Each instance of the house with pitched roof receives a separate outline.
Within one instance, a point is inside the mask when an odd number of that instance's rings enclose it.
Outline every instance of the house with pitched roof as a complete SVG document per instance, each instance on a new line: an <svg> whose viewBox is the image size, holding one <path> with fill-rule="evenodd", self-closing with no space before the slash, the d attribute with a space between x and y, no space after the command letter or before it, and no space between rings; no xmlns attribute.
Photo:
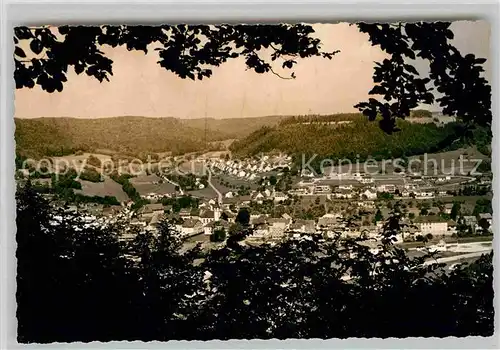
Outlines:
<svg viewBox="0 0 500 350"><path fill-rule="evenodd" d="M200 214L200 221L205 225L211 222L219 220L222 212L220 208L216 206L215 205L214 210L203 210Z"/></svg>
<svg viewBox="0 0 500 350"><path fill-rule="evenodd" d="M210 235L215 231L219 229L224 229L227 233L228 229L229 231L230 223L224 220L218 220L220 221L215 221L211 222L206 225L204 225L203 230L205 235Z"/></svg>
<svg viewBox="0 0 500 350"><path fill-rule="evenodd" d="M285 194L281 192L275 192L273 198L276 203L282 202L288 199L288 196Z"/></svg>
<svg viewBox="0 0 500 350"><path fill-rule="evenodd" d="M186 219L180 226L180 231L182 235L187 236L195 235L203 232L203 225L200 220L190 219Z"/></svg>
<svg viewBox="0 0 500 350"><path fill-rule="evenodd" d="M313 234L317 232L316 229L316 224L314 220L297 220L291 224L289 228L290 232L297 232L309 234Z"/></svg>
<svg viewBox="0 0 500 350"><path fill-rule="evenodd" d="M154 214L160 214L164 213L164 209L162 204L161 203L157 203L155 204L148 204L144 205L140 210L139 208L139 213L142 217L147 218L152 218Z"/></svg>
<svg viewBox="0 0 500 350"><path fill-rule="evenodd" d="M272 237L282 237L289 226L291 222L291 220L284 218L271 218L268 220L269 228L269 232Z"/></svg>
<svg viewBox="0 0 500 350"><path fill-rule="evenodd" d="M184 219L190 219L191 217L191 208L182 208L179 212L179 216Z"/></svg>

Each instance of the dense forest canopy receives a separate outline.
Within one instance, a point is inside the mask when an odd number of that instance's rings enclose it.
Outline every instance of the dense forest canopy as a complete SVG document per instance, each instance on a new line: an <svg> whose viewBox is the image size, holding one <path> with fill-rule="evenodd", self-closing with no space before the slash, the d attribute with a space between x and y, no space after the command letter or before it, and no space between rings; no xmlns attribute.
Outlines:
<svg viewBox="0 0 500 350"><path fill-rule="evenodd" d="M315 122L302 122L303 118L292 118L288 121L284 120L279 127L263 127L246 137L233 143L230 148L235 155L245 157L257 155L263 152L279 151L295 156L299 166L302 161L301 155L318 156L312 165L317 167L322 159L345 159L365 161L369 156L377 160L403 157L459 148L464 145L460 140L460 136L463 131L463 125L451 122L441 126L432 123L422 124L414 124L400 119L397 124L399 131L391 135L386 134L375 124L371 123L359 114L355 116L348 115L350 123L346 124L329 124L330 118L322 119L318 117L314 118Z"/></svg>
<svg viewBox="0 0 500 350"><path fill-rule="evenodd" d="M213 68L238 57L244 58L247 67L258 73L273 73L282 78L295 78L293 71L289 77L281 77L273 69L272 64L281 64L282 68L291 69L302 59L316 56L332 59L337 52L322 52L320 40L313 37L314 31L311 25L301 24L254 25L189 25L182 24L154 26L101 26L17 27L14 31L15 53L14 51L16 88L33 88L36 84L49 93L62 90L67 79L68 69L73 69L78 75L84 73L101 81L108 80L113 73L113 61L100 50L101 45L126 46L128 50L140 50L149 55L149 44L158 44L159 65L182 78L201 79L213 75ZM411 110L422 104L430 104L437 102L445 114L455 116L469 127L476 125L491 126L491 87L482 75L482 65L486 60L470 54L463 55L450 42L454 35L448 22L415 22L394 24L364 23L356 24L360 31L368 34L371 43L390 55L388 59L376 63L373 76L374 86L368 93L377 96L355 106L372 121L381 114L380 127L391 134L396 128L395 119L408 117ZM421 77L411 62L418 57L429 63L430 77ZM271 50L270 63L262 54L262 49ZM434 91L442 95L437 97Z"/></svg>
<svg viewBox="0 0 500 350"><path fill-rule="evenodd" d="M475 144L483 154L490 155L491 131L484 127L476 127L469 139L461 139L464 129L463 123L453 122L444 125L436 125L430 117L427 124L415 124L401 120L396 123L400 131L388 136L377 125L368 121L359 112L345 114L293 116L223 119L212 119L207 124L207 142L212 144L205 143L204 120L182 120L170 118L121 117L92 119L58 118L16 119L16 151L18 155L37 159L46 156L61 156L81 152L89 152L119 155L123 158L134 157L156 159L157 153L169 152L173 155L206 150L211 147L215 150L224 148L219 142L226 140L235 140L229 148L238 156L252 156L262 152L279 151L292 155L306 153L338 158L354 158L358 153L362 159L368 156L379 157L401 157L452 149L469 144ZM416 116L429 115L423 110L417 110Z"/></svg>
<svg viewBox="0 0 500 350"><path fill-rule="evenodd" d="M142 340L166 340L253 339L438 336L493 335L493 269L491 253L468 266L462 266L451 272L445 272L441 265L423 266L422 262L433 254L410 259L403 250L392 244L392 236L404 228L399 223L401 213L397 205L386 222L379 254L373 255L361 240L336 240L322 244L318 238L285 241L276 245L244 246L239 243L250 231L242 226L242 231L233 234L217 249L202 252L198 246L181 252L182 242L168 222L160 223L158 234L140 233L128 244L119 240L124 228L120 223L106 228L88 228L77 214L63 214L59 225L50 224L53 217L61 214L59 209L51 208L28 184L17 192L17 254L18 262L17 293L18 341L23 342ZM137 256L134 262L126 256ZM342 278L347 274L351 275L349 280Z"/></svg>
<svg viewBox="0 0 500 350"><path fill-rule="evenodd" d="M169 118L120 117L110 118L88 119L60 118L16 119L16 130L15 135L18 154L36 158L44 155L53 156L60 156L73 153L79 150L83 151L92 152L97 149L113 150L117 153L132 155L147 152L164 152L169 151L176 154L196 151L205 148L203 129L193 128L181 123L178 119ZM208 141L219 140L229 137L222 132L212 131L209 136Z"/></svg>
<svg viewBox="0 0 500 350"><path fill-rule="evenodd" d="M15 119L16 128L15 133L17 153L23 156L37 159L44 156L61 156L75 153L79 151L112 154L120 154L124 160L127 156L143 158L141 155L168 152L174 155L204 150L208 147L217 148L219 141L243 138L263 126L272 126L287 117L281 116L272 116L249 118L221 119L179 119L170 117L160 118L154 118L127 116L121 117L88 119L68 118L59 117L53 118ZM208 132L204 134L206 125Z"/></svg>

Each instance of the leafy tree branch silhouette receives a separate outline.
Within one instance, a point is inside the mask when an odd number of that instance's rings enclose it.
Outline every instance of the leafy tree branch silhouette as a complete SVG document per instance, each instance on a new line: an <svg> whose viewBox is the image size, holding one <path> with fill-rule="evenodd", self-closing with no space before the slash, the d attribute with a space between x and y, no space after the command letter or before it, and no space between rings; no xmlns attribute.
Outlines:
<svg viewBox="0 0 500 350"><path fill-rule="evenodd" d="M36 84L49 93L62 90L70 67L78 74L84 73L103 82L113 75L113 62L100 49L101 45L124 46L130 51L137 50L149 54L149 44L158 44L159 65L183 79L199 80L213 76L213 67L217 67L231 59L242 57L247 67L257 73L271 73L281 78L294 79L296 74L292 71L288 77L283 77L274 70L271 63L279 60L283 69L292 69L297 63L297 58L321 57L331 59L340 51L326 52L321 49L321 41L313 36L314 30L311 25L300 24L253 25L179 25L142 26L101 26L17 27L14 31L15 52L14 50L16 88L33 88ZM477 58L472 54L463 55L449 42L455 37L448 22L417 22L396 24L362 23L355 24L361 32L368 34L370 42L392 56L382 62L376 62L373 77L374 86L368 93L377 97L354 105L372 121L380 116L380 128L389 133L396 131L396 119L408 117L411 110L422 104L430 104L437 102L445 114L455 116L470 129L476 126L491 127L491 87L482 75L485 58ZM429 77L421 77L410 61L417 58L427 61L430 69ZM270 62L263 57L263 49L271 51ZM30 52L26 53L22 47L28 47ZM30 44L21 45L23 41Z"/></svg>

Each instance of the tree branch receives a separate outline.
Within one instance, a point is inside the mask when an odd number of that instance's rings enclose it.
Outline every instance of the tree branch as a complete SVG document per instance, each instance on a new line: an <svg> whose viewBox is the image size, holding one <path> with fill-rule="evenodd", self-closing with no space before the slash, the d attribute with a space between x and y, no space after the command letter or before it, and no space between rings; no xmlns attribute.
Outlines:
<svg viewBox="0 0 500 350"><path fill-rule="evenodd" d="M275 72L272 68L273 67L269 67L269 68L271 72L272 73L278 77L282 79L287 80L295 79L295 76L292 71L292 75L289 77L284 77Z"/></svg>

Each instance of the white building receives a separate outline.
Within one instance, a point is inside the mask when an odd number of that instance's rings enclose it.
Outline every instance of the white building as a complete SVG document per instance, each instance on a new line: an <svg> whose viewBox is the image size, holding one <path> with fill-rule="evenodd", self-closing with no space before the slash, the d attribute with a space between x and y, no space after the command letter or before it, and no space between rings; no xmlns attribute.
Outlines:
<svg viewBox="0 0 500 350"><path fill-rule="evenodd" d="M254 200L262 202L265 197L262 193L259 192L254 196Z"/></svg>
<svg viewBox="0 0 500 350"><path fill-rule="evenodd" d="M384 184L377 186L377 192L383 192L394 193L396 189L396 186L393 184Z"/></svg>
<svg viewBox="0 0 500 350"><path fill-rule="evenodd" d="M207 235L211 235L214 231L218 229L222 229L226 231L229 227L229 223L225 221L221 220L222 221L215 221L211 222L203 227L204 234Z"/></svg>
<svg viewBox="0 0 500 350"><path fill-rule="evenodd" d="M187 221L186 219L182 225L180 225L180 230L182 235L192 235L200 233L204 232L203 231L203 227L202 223L198 220L192 219L188 219Z"/></svg>
<svg viewBox="0 0 500 350"><path fill-rule="evenodd" d="M221 209L217 207L215 207L213 211L211 210L204 211L200 216L200 219L203 225L206 225L212 222L220 220L221 213Z"/></svg>
<svg viewBox="0 0 500 350"><path fill-rule="evenodd" d="M252 238L264 238L268 236L269 236L269 225L266 223L262 223L260 224L259 224L254 227L254 233L252 236Z"/></svg>
<svg viewBox="0 0 500 350"><path fill-rule="evenodd" d="M441 218L436 216L437 217L419 217L417 223L420 229L421 234L424 236L428 234L432 234L434 236L452 235L448 229L448 222Z"/></svg>
<svg viewBox="0 0 500 350"><path fill-rule="evenodd" d="M305 187L300 187L302 188L297 188L289 191L290 194L295 195L305 195L309 193L309 189Z"/></svg>
<svg viewBox="0 0 500 350"><path fill-rule="evenodd" d="M330 186L328 185L318 185L314 187L314 192L317 193L331 193L332 190Z"/></svg>
<svg viewBox="0 0 500 350"><path fill-rule="evenodd" d="M342 199L349 199L353 198L353 193L349 190L343 189L345 190L339 189L332 194L335 198Z"/></svg>
<svg viewBox="0 0 500 350"><path fill-rule="evenodd" d="M364 201L361 201L357 202L357 205L360 207L368 209L372 209L375 208L375 202L372 200L368 200Z"/></svg>
<svg viewBox="0 0 500 350"><path fill-rule="evenodd" d="M416 193L416 197L425 198L430 198L434 197L434 192L430 191L420 191Z"/></svg>
<svg viewBox="0 0 500 350"><path fill-rule="evenodd" d="M144 206L139 210L139 214L143 217L147 218L151 218L156 214L161 214L164 212L163 205L160 203L156 204L147 204Z"/></svg>
<svg viewBox="0 0 500 350"><path fill-rule="evenodd" d="M252 196L252 200L258 203L258 204L262 204L265 199L265 196L260 192L258 192L253 195Z"/></svg>
<svg viewBox="0 0 500 350"><path fill-rule="evenodd" d="M281 192L275 192L274 195L274 202L280 202L284 201L288 199L288 196L285 194Z"/></svg>
<svg viewBox="0 0 500 350"><path fill-rule="evenodd" d="M366 189L363 193L362 191L362 195L367 196L365 197L369 200L373 200L377 198L377 193L372 191L368 189Z"/></svg>

